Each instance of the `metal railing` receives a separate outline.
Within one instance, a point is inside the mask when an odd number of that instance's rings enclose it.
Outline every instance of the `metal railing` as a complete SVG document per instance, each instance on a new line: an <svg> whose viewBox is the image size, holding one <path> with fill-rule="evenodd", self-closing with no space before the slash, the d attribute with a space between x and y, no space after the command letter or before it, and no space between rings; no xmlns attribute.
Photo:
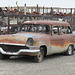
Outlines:
<svg viewBox="0 0 75 75"><path fill-rule="evenodd" d="M0 30L1 28L1 27L5 26L8 27L7 32L9 35L10 31L10 27L13 27L11 26L16 27L21 26L24 21L31 20L57 20L58 22L59 19L63 19L61 20L69 22L72 28L72 30L75 30L75 14L72 14L72 7L71 10L70 8L71 12L70 14L60 14L62 13L57 14L59 13L55 14L53 12L54 9L53 8L49 9L51 10L51 13L44 13L44 9L45 9L43 6L43 14L39 14L39 8L37 4L37 13L33 14L27 14L26 12L26 15L22 14L6 13L8 12L4 13L0 13ZM66 10L67 12L67 9Z"/></svg>

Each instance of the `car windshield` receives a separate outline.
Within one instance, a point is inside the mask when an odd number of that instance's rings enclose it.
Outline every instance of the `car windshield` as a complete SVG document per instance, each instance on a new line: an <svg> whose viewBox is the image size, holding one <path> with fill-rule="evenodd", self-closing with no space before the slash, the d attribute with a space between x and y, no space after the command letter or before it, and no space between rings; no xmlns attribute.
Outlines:
<svg viewBox="0 0 75 75"><path fill-rule="evenodd" d="M45 25L35 24L26 24L22 26L20 31L23 32L21 31L26 32L32 32L39 33L50 34L50 26L49 25Z"/></svg>

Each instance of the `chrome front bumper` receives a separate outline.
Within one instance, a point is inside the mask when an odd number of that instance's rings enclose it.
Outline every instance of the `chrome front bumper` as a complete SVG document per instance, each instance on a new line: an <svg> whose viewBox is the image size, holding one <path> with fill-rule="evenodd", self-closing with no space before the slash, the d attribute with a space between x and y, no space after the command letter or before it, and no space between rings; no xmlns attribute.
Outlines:
<svg viewBox="0 0 75 75"><path fill-rule="evenodd" d="M26 55L29 55L29 54L32 55L32 54L34 55L37 54L38 52L40 52L39 48L38 50L30 50L30 49L29 50L28 49L20 49L18 52L7 52L5 51L0 47L0 52L1 54L5 54L5 55L20 55L25 53ZM28 54L28 53L30 53ZM26 53L27 53L27 54Z"/></svg>

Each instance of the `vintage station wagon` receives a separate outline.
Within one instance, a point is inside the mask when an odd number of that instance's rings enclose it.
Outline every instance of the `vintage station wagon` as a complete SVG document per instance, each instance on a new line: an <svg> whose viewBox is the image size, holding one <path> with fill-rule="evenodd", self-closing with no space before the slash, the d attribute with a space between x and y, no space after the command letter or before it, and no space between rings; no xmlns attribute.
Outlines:
<svg viewBox="0 0 75 75"><path fill-rule="evenodd" d="M25 55L34 56L34 58L35 62L41 62L43 60L44 56L53 54L58 53L63 53L67 55L73 55L74 53L74 44L75 46L74 37L75 35L72 34L72 31L69 23L61 21L52 21L40 20L37 20L33 21L25 21L20 28L19 26L18 28L19 32L15 34L7 35L1 35L0 38L0 59L5 59L11 57L9 56L14 56L18 55L16 56Z"/></svg>

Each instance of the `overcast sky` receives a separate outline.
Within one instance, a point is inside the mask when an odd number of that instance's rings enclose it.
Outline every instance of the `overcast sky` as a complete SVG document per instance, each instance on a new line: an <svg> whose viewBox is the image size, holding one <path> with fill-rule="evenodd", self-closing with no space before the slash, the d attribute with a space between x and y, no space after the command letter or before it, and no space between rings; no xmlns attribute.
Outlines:
<svg viewBox="0 0 75 75"><path fill-rule="evenodd" d="M25 2L27 6L37 6L35 5L39 4L39 6L43 7L41 6L49 7L60 7L64 8L62 7L67 8L65 7L70 8L75 8L75 0L0 0L0 7L10 6L14 7L12 6L16 6L16 1L18 1L18 5L20 6L24 6Z"/></svg>

